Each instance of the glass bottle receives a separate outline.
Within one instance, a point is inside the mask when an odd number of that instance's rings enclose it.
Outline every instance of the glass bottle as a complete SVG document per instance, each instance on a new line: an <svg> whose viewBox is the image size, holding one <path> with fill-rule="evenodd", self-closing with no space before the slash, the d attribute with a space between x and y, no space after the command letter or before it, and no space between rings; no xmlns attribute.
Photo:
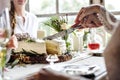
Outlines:
<svg viewBox="0 0 120 80"><path fill-rule="evenodd" d="M102 39L96 32L96 28L91 28L89 29L90 33L88 34L87 41L87 46L89 51L95 53L99 52L100 48L102 45Z"/></svg>

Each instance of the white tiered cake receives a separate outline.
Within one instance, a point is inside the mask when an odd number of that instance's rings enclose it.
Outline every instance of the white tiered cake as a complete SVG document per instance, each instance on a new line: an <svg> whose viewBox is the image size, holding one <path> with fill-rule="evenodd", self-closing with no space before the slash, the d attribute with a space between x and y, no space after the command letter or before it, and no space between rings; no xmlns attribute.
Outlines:
<svg viewBox="0 0 120 80"><path fill-rule="evenodd" d="M38 53L39 54L46 53L46 46L45 41L41 40L37 40L34 42L28 42L24 40L18 42L18 47L15 51L15 52L19 52L23 50L23 49L30 52L30 51L34 51Z"/></svg>
<svg viewBox="0 0 120 80"><path fill-rule="evenodd" d="M46 50L48 54L54 54L61 55L66 52L66 45L64 40L47 40L45 41L46 43Z"/></svg>
<svg viewBox="0 0 120 80"><path fill-rule="evenodd" d="M57 62L61 62L66 61L72 59L72 56L69 54L63 54L66 52L66 48L65 41L63 40L49 40L43 41L43 40L32 42L28 42L25 40L21 40L23 41L19 41L19 43L18 48L14 51L13 52L11 56L10 62L13 62L17 59L19 59L19 63L33 64L38 63L49 63L46 61L47 55L52 54L57 54L59 59Z"/></svg>
<svg viewBox="0 0 120 80"><path fill-rule="evenodd" d="M47 41L41 40L35 40L35 42L28 42L25 40L20 41L18 43L18 47L15 51L15 52L19 52L23 50L24 49L26 51L30 51L28 52L32 51L37 52L39 54L45 53L50 54L54 54L61 55L66 52L66 45L64 40L45 40Z"/></svg>

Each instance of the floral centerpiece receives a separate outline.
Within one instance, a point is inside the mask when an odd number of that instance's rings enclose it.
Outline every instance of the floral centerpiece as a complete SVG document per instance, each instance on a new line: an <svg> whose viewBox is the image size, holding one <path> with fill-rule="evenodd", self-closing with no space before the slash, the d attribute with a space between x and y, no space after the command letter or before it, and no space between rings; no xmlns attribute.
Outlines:
<svg viewBox="0 0 120 80"><path fill-rule="evenodd" d="M68 26L68 21L66 17L66 19L62 17L56 16L52 16L50 19L44 22L44 25L48 25L47 26L52 28L53 29L57 32L59 32L67 29L71 26ZM62 36L63 41L64 39L66 43L67 52L70 51L70 45L71 45L69 41L68 43L68 39L69 35L70 34L66 35L63 37Z"/></svg>

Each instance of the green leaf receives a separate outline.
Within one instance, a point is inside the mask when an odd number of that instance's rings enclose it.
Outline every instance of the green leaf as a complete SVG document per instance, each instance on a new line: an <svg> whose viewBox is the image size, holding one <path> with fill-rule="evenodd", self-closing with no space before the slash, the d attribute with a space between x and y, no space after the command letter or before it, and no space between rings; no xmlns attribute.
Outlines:
<svg viewBox="0 0 120 80"><path fill-rule="evenodd" d="M63 31L61 30L61 26L63 23L67 23L67 22L64 18L60 18L59 16L52 16L50 19L42 23L45 25L52 28L53 29L58 32Z"/></svg>
<svg viewBox="0 0 120 80"><path fill-rule="evenodd" d="M19 59L16 59L12 64L11 62L11 66L10 64L11 68L12 68L19 63Z"/></svg>
<svg viewBox="0 0 120 80"><path fill-rule="evenodd" d="M1 58L0 65L2 67L4 67L6 62L6 55L7 51L6 48L3 48L0 53L1 54Z"/></svg>

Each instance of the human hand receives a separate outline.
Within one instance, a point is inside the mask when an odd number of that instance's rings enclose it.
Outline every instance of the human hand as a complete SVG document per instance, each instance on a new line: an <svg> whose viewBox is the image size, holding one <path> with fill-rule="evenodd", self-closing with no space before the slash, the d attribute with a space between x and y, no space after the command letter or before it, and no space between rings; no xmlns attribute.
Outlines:
<svg viewBox="0 0 120 80"><path fill-rule="evenodd" d="M13 35L10 39L6 46L7 48L12 49L16 49L18 47L18 43L17 39L15 35Z"/></svg>
<svg viewBox="0 0 120 80"><path fill-rule="evenodd" d="M80 77L73 77L72 75L72 77L68 75L59 73L59 72L49 69L41 69L39 72L27 78L27 80L80 80Z"/></svg>
<svg viewBox="0 0 120 80"><path fill-rule="evenodd" d="M100 5L89 5L91 6L84 7L80 10L76 18L75 23L79 22L85 17L91 14L95 13L99 13L100 9Z"/></svg>
<svg viewBox="0 0 120 80"><path fill-rule="evenodd" d="M83 18L79 23L83 28L89 28L100 27L102 24L100 20L98 18L97 14L93 13L95 14L91 14Z"/></svg>
<svg viewBox="0 0 120 80"><path fill-rule="evenodd" d="M83 28L87 28L85 27L89 28L94 27L98 27L102 25L101 22L98 17L97 13L99 13L100 8L99 10L100 6L98 5L90 5L92 6L84 7L82 8L78 14L75 20L75 23L78 24L82 25Z"/></svg>
<svg viewBox="0 0 120 80"><path fill-rule="evenodd" d="M103 25L99 19L96 13L92 14L86 16L80 21L76 23L75 22L75 26L73 25L72 27L76 27L77 25L81 25L79 29L86 28L90 28L99 27Z"/></svg>
<svg viewBox="0 0 120 80"><path fill-rule="evenodd" d="M27 79L28 80L34 80L32 79L37 80L69 80L69 78L60 74L57 72L50 69L41 69L40 71Z"/></svg>

